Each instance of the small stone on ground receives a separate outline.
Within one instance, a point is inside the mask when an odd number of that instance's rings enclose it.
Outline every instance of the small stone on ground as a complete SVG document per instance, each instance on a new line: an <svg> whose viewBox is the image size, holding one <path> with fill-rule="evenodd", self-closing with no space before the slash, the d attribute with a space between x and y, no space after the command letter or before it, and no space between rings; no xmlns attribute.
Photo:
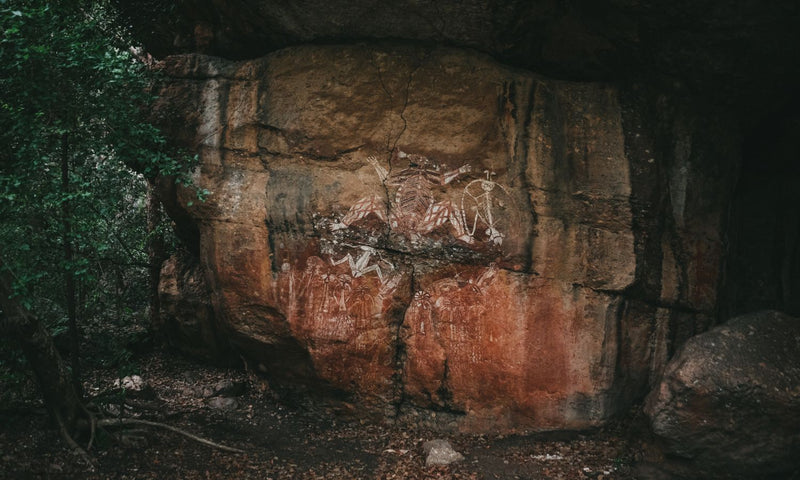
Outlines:
<svg viewBox="0 0 800 480"><path fill-rule="evenodd" d="M436 439L424 443L423 447L426 457L425 466L442 466L457 462L464 460L464 456L454 450L452 446L447 440L441 439Z"/></svg>

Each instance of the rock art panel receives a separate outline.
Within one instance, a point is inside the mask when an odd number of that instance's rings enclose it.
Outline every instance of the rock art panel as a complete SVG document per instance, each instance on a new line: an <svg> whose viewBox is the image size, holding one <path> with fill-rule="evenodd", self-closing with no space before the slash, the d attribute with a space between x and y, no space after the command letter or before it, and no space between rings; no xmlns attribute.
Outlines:
<svg viewBox="0 0 800 480"><path fill-rule="evenodd" d="M422 405L465 412L469 419L467 429L482 430L491 426L511 429L520 424L532 423L541 428L584 428L600 419L593 417L602 406L602 395L588 403L597 403L587 411L585 393L613 379L613 360L598 361L604 354L602 346L615 331L613 325L618 303L599 294L564 284L555 284L491 266L471 269L437 280L417 292L406 314L406 343L408 355L405 372L406 394Z"/></svg>
<svg viewBox="0 0 800 480"><path fill-rule="evenodd" d="M441 172L438 166L432 166L427 158L419 155L409 155L404 152L396 151L393 155L394 159L409 159L408 167L392 175L372 157L366 158L374 168L383 185L395 191L394 199L388 205L388 215L386 201L378 196L372 196L362 199L350 208L337 227L349 227L370 214L385 222L393 231L414 240L446 225L457 239L468 244L475 240L467 232L463 210L448 200L438 200L432 189L448 185L461 174L469 171L470 167L466 165L449 172Z"/></svg>
<svg viewBox="0 0 800 480"><path fill-rule="evenodd" d="M336 222L327 226L331 231L356 230L366 224L388 232L394 241L409 249L422 252L436 246L445 236L445 242L456 243L476 252L492 251L503 256L502 245L511 228L518 225L519 213L515 208L513 195L508 188L494 181L495 172L484 170L485 179L466 175L473 170L469 163L448 171L420 154L410 154L394 149L388 166L408 164L392 174L373 156L366 157L367 162L372 165L381 183L383 192L371 194L360 199Z"/></svg>
<svg viewBox="0 0 800 480"><path fill-rule="evenodd" d="M157 109L178 138L190 139L202 158L194 182L212 193L205 202L196 202L190 190L178 190L168 207L172 216L197 236L197 252L221 336L247 357L256 359L269 374L324 384L373 407L397 407L404 403L455 413L462 428L511 430L577 428L599 424L631 404L627 391L640 392L650 373L626 362L663 365L662 349L646 348L650 339L670 337L645 309L630 309L627 292L638 288L644 305L658 301L662 285L637 285L644 252L634 228L638 217L659 210L632 210L632 166L640 170L649 157L628 155L618 91L608 86L555 81L504 67L481 55L456 50L409 47L311 46L283 50L261 59L235 63L203 56L170 57L164 67L170 77ZM692 277L693 291L714 290L714 275Z"/></svg>
<svg viewBox="0 0 800 480"><path fill-rule="evenodd" d="M374 155L359 152L352 155L373 169L373 185L364 185L362 198L327 211L315 198L329 195L330 179L291 164L274 168L268 186L267 223L270 227L274 254L276 286L274 304L288 324L293 336L308 346L315 371L341 388L356 387L359 392L378 396L388 402L397 393L397 386L390 381L404 366L395 362L397 350L402 348L398 334L412 294L412 283L417 281L415 256L423 256L432 269L466 260L477 262L495 260L506 263L514 256L504 253L505 236L519 228L512 190L493 180L493 172L486 170L477 176L469 163L451 168L420 154L408 153L396 148L383 163ZM303 210L312 212L310 221L304 220ZM299 237L301 233L313 236L313 240Z"/></svg>
<svg viewBox="0 0 800 480"><path fill-rule="evenodd" d="M338 261L331 257L326 260L317 256L306 257L304 266L283 263L277 277L276 304L289 324L293 335L307 345L318 374L325 378L337 379L335 384L342 388L356 388L360 391L382 396L387 402L392 391L391 378L394 370L393 329L387 317L391 318L394 294L402 279L400 274L387 270L385 274L381 273L380 259L371 259L374 250L363 246L361 256L355 261L350 253Z"/></svg>

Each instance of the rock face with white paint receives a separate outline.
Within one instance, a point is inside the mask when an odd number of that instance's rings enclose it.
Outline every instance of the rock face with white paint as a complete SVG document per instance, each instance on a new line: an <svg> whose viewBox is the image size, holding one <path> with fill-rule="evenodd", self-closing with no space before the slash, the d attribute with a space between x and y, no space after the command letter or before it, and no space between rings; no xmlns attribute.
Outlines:
<svg viewBox="0 0 800 480"><path fill-rule="evenodd" d="M237 63L196 55L169 57L164 68L169 77L155 113L173 134L201 155L195 184L212 192L203 203L190 191L162 183L162 199L204 275L214 313L214 328L235 348L275 377L312 382L349 394L369 408L408 405L452 412L461 428L511 430L581 428L601 424L647 390L650 377L662 368L670 349L702 325L714 310L722 247L717 233L726 199L724 193L699 203L696 191L718 188L720 174L695 167L691 159L704 151L685 135L673 147L663 147L660 123L639 115L637 99L606 85L556 81L511 69L475 53L440 48L315 46L283 50L258 60ZM676 114L675 125L688 121Z"/></svg>

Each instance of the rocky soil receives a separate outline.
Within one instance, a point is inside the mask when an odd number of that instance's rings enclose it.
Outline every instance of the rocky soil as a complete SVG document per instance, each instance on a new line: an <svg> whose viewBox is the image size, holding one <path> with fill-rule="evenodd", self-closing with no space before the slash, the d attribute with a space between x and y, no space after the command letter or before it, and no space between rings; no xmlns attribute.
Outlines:
<svg viewBox="0 0 800 480"><path fill-rule="evenodd" d="M95 404L102 405L109 415L119 412L121 404L127 416L163 422L228 446L245 450L242 454L223 452L161 428L100 432L91 451L98 465L92 472L65 448L52 427L32 385L13 396L5 384L0 387L5 393L0 411L0 478L164 479L169 478L198 479L216 478L259 479L557 479L633 479L632 464L642 459L645 449L634 417L595 431L539 434L534 436L472 435L436 431L404 421L378 423L363 417L348 404L333 403L271 388L263 378L242 370L199 366L165 352L149 353L138 359L139 373L146 386L140 391L115 389L115 372L94 370L85 385ZM466 459L450 465L425 467L424 442L439 438L448 440Z"/></svg>

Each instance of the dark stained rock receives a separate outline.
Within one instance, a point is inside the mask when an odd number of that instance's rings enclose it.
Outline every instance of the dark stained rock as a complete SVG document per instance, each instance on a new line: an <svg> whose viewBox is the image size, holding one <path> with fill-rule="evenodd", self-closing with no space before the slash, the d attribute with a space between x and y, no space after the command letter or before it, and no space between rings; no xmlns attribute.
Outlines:
<svg viewBox="0 0 800 480"><path fill-rule="evenodd" d="M367 406L382 408L406 403L456 414L460 428L514 430L580 428L601 424L642 396L674 347L707 323L714 310L723 249L721 234L732 175L717 163L729 142L718 116L698 119L662 97L655 122L645 109L647 93L624 91L607 84L558 81L506 67L476 52L448 48L363 46L311 46L286 49L257 60L236 62L197 55L174 56L164 61L165 81L155 112L169 131L199 153L201 162L194 175L197 186L211 191L206 201L198 202L192 190L166 186L167 209L193 244L206 290L182 290L211 305L218 340L225 341L270 375L322 385L351 395ZM178 284L165 280L166 293L182 291Z"/></svg>
<svg viewBox="0 0 800 480"><path fill-rule="evenodd" d="M227 354L227 344L218 334L218 328L202 268L195 260L185 255L176 255L165 262L162 268L159 290L159 297L161 304L160 324L154 327L179 350L189 355L210 360L222 360Z"/></svg>
<svg viewBox="0 0 800 480"><path fill-rule="evenodd" d="M690 461L682 467L686 471L695 471L698 478L759 478L800 472L800 329L800 320L774 311L763 311L734 318L725 324L690 339L670 362L659 385L648 397L645 410L651 421L653 431L665 441L667 455Z"/></svg>

